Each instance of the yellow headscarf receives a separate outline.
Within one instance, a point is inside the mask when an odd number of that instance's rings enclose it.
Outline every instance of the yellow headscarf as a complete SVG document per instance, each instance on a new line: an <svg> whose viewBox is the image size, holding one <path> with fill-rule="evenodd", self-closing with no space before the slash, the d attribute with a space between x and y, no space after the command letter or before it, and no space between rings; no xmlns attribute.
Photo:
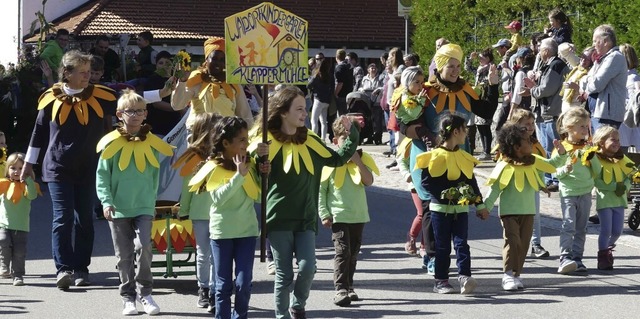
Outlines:
<svg viewBox="0 0 640 319"><path fill-rule="evenodd" d="M205 59L209 57L210 54L214 51L224 51L225 45L225 39L220 37L211 37L204 42L204 49Z"/></svg>
<svg viewBox="0 0 640 319"><path fill-rule="evenodd" d="M447 44L440 47L437 51L434 57L435 65L436 63L436 68L438 72L442 72L444 66L448 63L451 58L454 58L461 62L462 62L463 54L462 50L460 46L456 44Z"/></svg>

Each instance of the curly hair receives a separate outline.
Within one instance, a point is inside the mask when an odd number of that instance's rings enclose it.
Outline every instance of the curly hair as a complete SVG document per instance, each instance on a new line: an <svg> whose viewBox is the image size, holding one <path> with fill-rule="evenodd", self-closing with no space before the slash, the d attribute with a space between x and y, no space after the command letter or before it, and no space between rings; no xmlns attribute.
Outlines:
<svg viewBox="0 0 640 319"><path fill-rule="evenodd" d="M529 137L525 134L525 130L513 124L508 124L503 126L499 132L497 137L501 154L509 158L516 158L516 154L515 146L521 146L523 141L526 141Z"/></svg>

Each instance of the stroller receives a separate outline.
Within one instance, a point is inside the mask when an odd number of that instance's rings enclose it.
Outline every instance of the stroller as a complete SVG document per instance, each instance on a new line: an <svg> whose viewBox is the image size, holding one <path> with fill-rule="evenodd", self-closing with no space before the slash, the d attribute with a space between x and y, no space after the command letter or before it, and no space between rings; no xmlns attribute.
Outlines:
<svg viewBox="0 0 640 319"><path fill-rule="evenodd" d="M633 230L637 230L640 225L640 181L635 178L632 178L631 183L631 188L628 195L632 202L631 211L628 217L627 222L629 227ZM633 150L633 152L629 152L624 154L636 164L640 163L640 153L635 153L636 150Z"/></svg>
<svg viewBox="0 0 640 319"><path fill-rule="evenodd" d="M349 116L357 119L360 124L360 139L359 144L363 144L366 138L369 142L372 138L373 132L373 125L371 115L371 100L365 93L359 92L351 92L346 96L347 110L347 116Z"/></svg>

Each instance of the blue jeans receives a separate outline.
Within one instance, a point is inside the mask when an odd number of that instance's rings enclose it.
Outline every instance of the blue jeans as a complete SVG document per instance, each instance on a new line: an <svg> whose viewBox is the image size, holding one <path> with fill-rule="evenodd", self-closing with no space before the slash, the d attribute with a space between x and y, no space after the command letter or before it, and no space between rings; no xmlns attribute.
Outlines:
<svg viewBox="0 0 640 319"><path fill-rule="evenodd" d="M562 227L560 233L560 251L561 257L567 257L573 259L581 260L583 256L586 239L587 223L592 203L591 200L591 192L583 195L577 196L560 197L562 213L563 217L562 222Z"/></svg>
<svg viewBox="0 0 640 319"><path fill-rule="evenodd" d="M624 223L624 207L615 207L613 208L606 208L597 210L598 216L600 220L600 231L598 239L598 250L605 250L610 246L614 245L620 236L621 235Z"/></svg>
<svg viewBox="0 0 640 319"><path fill-rule="evenodd" d="M232 318L236 319L241 318L247 318L252 285L252 271L254 260L256 241L256 237L243 237L245 238L222 239L218 239L210 241L215 263L216 282L215 289L215 301L216 311L215 318L221 319ZM234 310L231 312L231 296L235 286L235 291ZM233 268L235 260L235 282L233 281L234 275Z"/></svg>
<svg viewBox="0 0 640 319"><path fill-rule="evenodd" d="M387 130L390 136L389 144L390 148L390 151L393 152L396 150L396 144L394 132L390 130ZM384 120L385 125L385 129L389 119L390 115L390 111L388 110L384 110L384 114L385 122Z"/></svg>
<svg viewBox="0 0 640 319"><path fill-rule="evenodd" d="M66 182L50 182L48 186L52 203L53 212L52 235L52 252L55 265L58 273L64 271L87 272L90 265L94 238L93 211L95 188L90 185L83 185Z"/></svg>
<svg viewBox="0 0 640 319"><path fill-rule="evenodd" d="M547 158L549 158L554 148L553 141L555 139L559 139L559 136L557 132L556 125L556 121L549 121L545 122L540 122L536 123L536 134L539 141L543 148L545 149L547 154ZM557 184L558 183L557 179L553 178L551 174L545 172L545 184L549 184L552 182Z"/></svg>
<svg viewBox="0 0 640 319"><path fill-rule="evenodd" d="M433 228L435 240L435 279L440 280L449 279L449 269L451 262L450 256L451 252L451 244L452 238L457 258L458 275L462 275L471 276L470 263L471 258L469 245L467 244L468 232L468 213L448 214L431 211L431 220Z"/></svg>
<svg viewBox="0 0 640 319"><path fill-rule="evenodd" d="M212 295L215 288L214 260L211 248L209 233L209 220L192 220L194 234L196 241L196 276L199 288L204 288L209 289Z"/></svg>
<svg viewBox="0 0 640 319"><path fill-rule="evenodd" d="M281 319L281 318L290 319L289 307L299 310L304 310L308 299L311 286L315 274L316 266L315 245L316 233L311 230L301 232L285 231L273 231L269 233L269 239L272 249L276 270L274 285L275 309L276 318ZM294 284L293 258L294 254L296 256L298 265L298 274Z"/></svg>

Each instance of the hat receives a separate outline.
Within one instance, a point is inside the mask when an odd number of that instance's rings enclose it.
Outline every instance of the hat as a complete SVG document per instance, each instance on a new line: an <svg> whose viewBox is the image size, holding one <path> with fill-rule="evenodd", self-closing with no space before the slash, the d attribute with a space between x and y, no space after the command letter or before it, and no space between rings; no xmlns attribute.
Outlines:
<svg viewBox="0 0 640 319"><path fill-rule="evenodd" d="M462 50L460 46L456 44L447 44L440 47L436 52L434 59L436 66L437 72L441 72L446 64L448 63L451 58L454 58L461 62L462 62L463 54Z"/></svg>
<svg viewBox="0 0 640 319"><path fill-rule="evenodd" d="M506 39L502 38L504 39L500 39L497 43L492 46L493 48L504 47L510 48L512 45L510 41L511 40Z"/></svg>
<svg viewBox="0 0 640 319"><path fill-rule="evenodd" d="M521 30L522 26L522 25L519 21L518 22L516 19L503 28L511 29L515 29L517 31Z"/></svg>
<svg viewBox="0 0 640 319"><path fill-rule="evenodd" d="M214 51L224 51L225 49L225 39L220 37L209 37L204 43L204 49L205 59Z"/></svg>
<svg viewBox="0 0 640 319"><path fill-rule="evenodd" d="M524 57L527 55L532 53L531 49L527 47L522 47L518 49L515 55L515 57Z"/></svg>

